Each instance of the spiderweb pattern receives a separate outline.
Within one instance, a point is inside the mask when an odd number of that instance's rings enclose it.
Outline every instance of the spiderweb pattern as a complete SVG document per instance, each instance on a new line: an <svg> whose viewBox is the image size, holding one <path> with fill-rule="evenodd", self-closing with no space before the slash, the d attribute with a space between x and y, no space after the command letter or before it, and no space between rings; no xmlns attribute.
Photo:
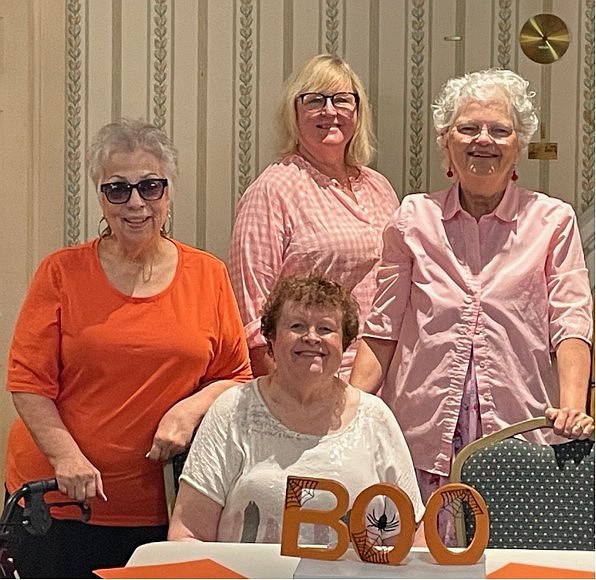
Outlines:
<svg viewBox="0 0 596 580"><path fill-rule="evenodd" d="M462 513L463 507L463 502L467 503L473 515L476 516L483 514L483 510L470 490L464 489L458 489L454 490L441 491L442 505L442 509L454 516Z"/></svg>
<svg viewBox="0 0 596 580"><path fill-rule="evenodd" d="M381 564L389 564L389 552L386 550L380 550L376 548L374 544L371 543L365 530L360 530L360 531L352 533L352 541L361 559L367 562Z"/></svg>
<svg viewBox="0 0 596 580"><path fill-rule="evenodd" d="M285 503L286 507L291 507L298 508L302 507L303 499L306 498L306 502L314 497L314 491L318 486L318 482L309 479L305 479L294 477L288 477L286 492L286 499Z"/></svg>

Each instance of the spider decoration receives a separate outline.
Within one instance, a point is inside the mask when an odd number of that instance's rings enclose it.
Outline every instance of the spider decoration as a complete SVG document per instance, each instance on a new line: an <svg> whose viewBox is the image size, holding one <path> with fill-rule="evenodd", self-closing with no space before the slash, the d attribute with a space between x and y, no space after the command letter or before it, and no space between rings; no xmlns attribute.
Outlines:
<svg viewBox="0 0 596 580"><path fill-rule="evenodd" d="M374 545L382 545L382 534L396 531L400 524L399 512L395 512L392 516L389 517L386 512L386 504L381 515L377 517L374 507L372 513L368 513L366 517L368 523L366 527L369 528L373 528L380 532L377 534L370 534L374 540Z"/></svg>
<svg viewBox="0 0 596 580"><path fill-rule="evenodd" d="M385 512L385 511L377 518L374 508L371 513L367 514L367 520L369 523L366 527L373 527L377 529L381 532L390 532L394 531L399 527L400 521L397 513L393 514L390 520Z"/></svg>

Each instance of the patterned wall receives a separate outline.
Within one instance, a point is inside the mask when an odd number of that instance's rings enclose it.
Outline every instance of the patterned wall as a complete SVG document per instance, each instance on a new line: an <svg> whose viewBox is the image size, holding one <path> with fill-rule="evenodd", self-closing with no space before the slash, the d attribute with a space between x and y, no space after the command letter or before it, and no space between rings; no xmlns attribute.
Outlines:
<svg viewBox="0 0 596 580"><path fill-rule="evenodd" d="M541 111L543 138L558 143L559 157L556 161L523 160L519 165L520 183L566 199L581 212L594 201L594 0L146 0L66 0L65 204L64 243L73 244L95 235L100 212L85 175L84 150L91 135L106 121L123 115L149 119L172 135L180 151L181 178L174 200L174 234L181 239L225 257L236 200L262 168L275 157L274 116L282 82L295 67L317 52L337 53L348 59L365 81L373 104L378 141L376 167L389 178L400 197L408 192L437 189L445 184L430 118L430 103L446 78L470 70L497 66L515 69L532 82ZM571 33L571 46L560 61L545 66L530 61L518 47L519 30L528 17L541 12L553 12L565 21Z"/></svg>
<svg viewBox="0 0 596 580"><path fill-rule="evenodd" d="M365 80L374 107L378 154L375 165L389 178L400 196L410 191L435 189L445 184L429 116L429 105L442 83L452 75L489 66L511 67L529 79L537 92L545 138L559 143L558 161L524 160L519 166L520 182L570 201L579 210L588 264L594 266L594 0L1 0L0 9L0 164L11 185L2 189L5 225L0 232L0 266L6 280L0 312L0 369L3 373L14 320L38 260L65 243L73 244L96 235L100 209L86 178L84 152L91 135L105 122L124 115L149 119L165 128L179 146L181 175L175 198L174 234L181 239L225 257L236 201L252 178L275 156L273 119L282 83L289 73L312 55L326 50L346 57ZM526 58L517 44L519 31L529 16L543 12L556 13L570 28L571 44L563 59L550 65L539 65ZM8 393L0 393L0 456L4 454L7 428L14 414Z"/></svg>

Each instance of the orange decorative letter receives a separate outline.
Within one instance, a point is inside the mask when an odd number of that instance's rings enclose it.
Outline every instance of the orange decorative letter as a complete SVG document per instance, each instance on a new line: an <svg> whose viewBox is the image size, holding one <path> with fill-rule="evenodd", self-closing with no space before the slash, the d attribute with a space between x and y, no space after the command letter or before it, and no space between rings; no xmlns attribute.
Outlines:
<svg viewBox="0 0 596 580"><path fill-rule="evenodd" d="M329 479L313 478L300 478L288 475L287 481L285 505L282 527L281 555L304 557L323 560L335 560L345 553L349 544L349 535L347 525L339 519L345 514L349 503L349 495L345 487L340 483ZM337 534L337 545L333 548L327 548L303 547L298 545L299 532L301 523L307 523L325 525L335 530ZM303 489L314 495L314 491L326 490L336 497L336 507L329 511L305 509L302 506Z"/></svg>
<svg viewBox="0 0 596 580"><path fill-rule="evenodd" d="M427 546L431 554L438 564L461 565L470 565L476 563L481 557L488 544L489 536L489 522L488 509L484 500L477 490L463 483L451 483L437 489L430 497L427 503L424 519L424 529ZM441 508L446 509L455 516L459 510L463 510L463 501L468 503L475 517L476 524L474 537L469 547L465 550L457 553L449 550L438 535L437 516Z"/></svg>
<svg viewBox="0 0 596 580"><path fill-rule="evenodd" d="M400 563L409 552L414 540L415 530L415 517L412 503L408 495L398 487L392 484L380 483L368 487L359 494L353 504L350 517L350 531L353 544L360 558L365 562L396 565ZM382 496L389 497L395 505L398 511L400 519L400 532L392 550L380 549L370 540L367 532L366 515L366 510L370 502L376 496Z"/></svg>

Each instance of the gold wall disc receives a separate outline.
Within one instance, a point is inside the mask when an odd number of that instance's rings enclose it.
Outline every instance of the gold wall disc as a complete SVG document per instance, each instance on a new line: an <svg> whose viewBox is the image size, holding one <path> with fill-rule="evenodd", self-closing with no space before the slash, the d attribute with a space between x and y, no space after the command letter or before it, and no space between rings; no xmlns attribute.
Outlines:
<svg viewBox="0 0 596 580"><path fill-rule="evenodd" d="M544 64L552 63L562 57L569 46L570 38L568 29L564 22L558 17L552 14L537 14L526 21L521 30L520 35L520 45L524 53L532 60L539 63Z"/></svg>

